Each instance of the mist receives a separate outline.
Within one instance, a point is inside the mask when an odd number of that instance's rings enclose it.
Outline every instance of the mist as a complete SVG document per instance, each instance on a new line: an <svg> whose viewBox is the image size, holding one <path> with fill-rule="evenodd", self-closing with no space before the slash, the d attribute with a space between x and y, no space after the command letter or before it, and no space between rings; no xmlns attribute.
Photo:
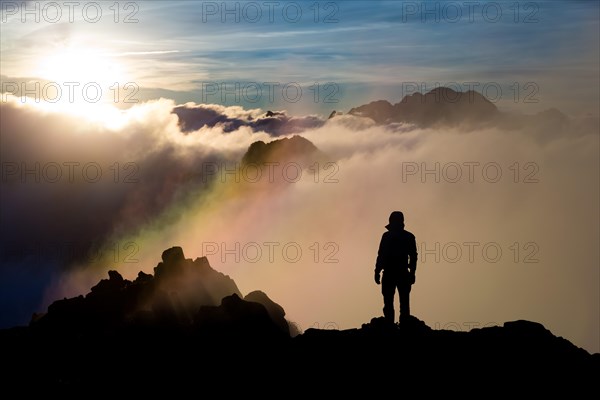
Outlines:
<svg viewBox="0 0 600 400"><path fill-rule="evenodd" d="M411 312L433 328L466 330L521 319L533 320L591 352L600 351L597 339L600 333L599 262L599 178L597 130L573 118L566 126L548 126L539 121L507 129L501 124L472 129L464 127L421 129L415 126L378 126L368 119L347 115L292 129L326 154L326 159L303 169L284 164L272 167L276 182L254 182L241 172L238 164L250 143L287 137L285 129L260 130L260 124L231 124L231 119L260 118L262 111L206 107L227 116L228 125L216 124L183 129L170 99L144 103L124 112L121 124L109 127L15 103L2 104L3 175L8 162L27 160L54 162L95 160L104 170L115 163L134 163L139 169L138 182L114 182L112 177L96 182L21 183L19 174L2 179L3 236L22 244L30 241L75 240L91 243L85 254L54 259L21 254L3 264L2 277L12 277L26 265L41 278L34 283L13 279L36 301L39 312L55 299L84 293L111 268L131 279L141 270L151 273L165 248L182 246L188 258L207 256L212 267L234 279L243 294L260 289L285 308L287 317L304 329L312 327L356 328L383 312L380 288L372 280L378 245L390 212L397 209L405 213L406 229L415 234L419 248L417 279L411 295ZM14 297L3 289L5 303Z"/></svg>

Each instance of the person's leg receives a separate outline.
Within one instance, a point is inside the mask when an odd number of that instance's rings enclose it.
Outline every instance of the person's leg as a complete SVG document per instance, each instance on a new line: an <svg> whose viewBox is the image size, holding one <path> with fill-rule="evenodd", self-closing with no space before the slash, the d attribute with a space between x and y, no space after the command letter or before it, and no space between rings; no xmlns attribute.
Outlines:
<svg viewBox="0 0 600 400"><path fill-rule="evenodd" d="M399 282L398 286L400 301L400 315L401 319L406 318L410 316L410 297L411 285L406 282Z"/></svg>
<svg viewBox="0 0 600 400"><path fill-rule="evenodd" d="M384 272L382 279L382 291L384 302L384 306L383 311L385 319L390 322L394 324L394 299L396 288L396 283L392 277Z"/></svg>

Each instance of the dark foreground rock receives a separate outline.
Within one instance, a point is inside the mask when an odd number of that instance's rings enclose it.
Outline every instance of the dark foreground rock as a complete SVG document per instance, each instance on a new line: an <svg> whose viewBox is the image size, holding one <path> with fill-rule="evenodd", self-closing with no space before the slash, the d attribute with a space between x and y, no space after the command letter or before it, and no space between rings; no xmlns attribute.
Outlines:
<svg viewBox="0 0 600 400"><path fill-rule="evenodd" d="M212 269L205 258L186 260L180 247L166 250L153 275L142 273L132 282L113 271L86 295L54 302L45 315L36 317L29 326L0 330L0 352L2 359L1 388L19 393L71 392L85 397L97 391L133 390L137 393L152 393L156 390L182 391L196 395L245 393L282 395L286 393L337 397L367 389L371 395L389 393L400 396L406 391L451 396L501 393L538 396L568 389L571 398L595 389L600 366L600 354L591 355L563 338L557 337L538 323L526 321L507 322L503 326L474 329L468 332L433 330L417 318L404 319L400 326L387 324L382 318L374 318L360 328L344 330L308 330L292 339L283 308L261 291L250 292L244 299L232 279Z"/></svg>

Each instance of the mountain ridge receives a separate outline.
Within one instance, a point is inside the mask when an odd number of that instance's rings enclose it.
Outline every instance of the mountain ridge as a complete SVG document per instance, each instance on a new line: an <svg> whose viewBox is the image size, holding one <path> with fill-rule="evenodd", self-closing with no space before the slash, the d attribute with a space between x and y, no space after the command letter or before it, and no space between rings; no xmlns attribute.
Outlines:
<svg viewBox="0 0 600 400"><path fill-rule="evenodd" d="M467 121L474 122L484 122L495 118L499 113L497 107L484 96L475 91L458 92L450 88L440 87L423 94L419 92L405 96L400 102L393 104L386 100L378 100L351 109L348 113L352 115L371 118L378 124L385 124L395 122L415 123L423 127L428 127L443 123L454 125Z"/></svg>

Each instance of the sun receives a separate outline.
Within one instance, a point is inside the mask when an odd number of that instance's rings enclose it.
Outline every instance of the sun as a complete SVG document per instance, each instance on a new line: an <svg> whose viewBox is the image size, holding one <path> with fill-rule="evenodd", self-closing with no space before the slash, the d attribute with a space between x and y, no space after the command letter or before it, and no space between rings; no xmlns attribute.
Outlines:
<svg viewBox="0 0 600 400"><path fill-rule="evenodd" d="M34 71L35 75L42 80L37 98L29 103L47 111L58 112L83 117L87 120L100 123L105 126L114 128L122 125L126 119L127 114L123 109L128 108L134 104L126 104L126 95L131 93L131 85L136 85L129 80L123 64L119 61L119 57L108 52L86 47L78 47L72 46L54 51L39 58Z"/></svg>
<svg viewBox="0 0 600 400"><path fill-rule="evenodd" d="M42 78L50 81L59 83L70 82L75 82L81 85L92 83L98 84L102 86L110 86L115 84L126 85L124 67L115 59L117 58L103 51L88 48L76 47L71 47L60 50L53 54L50 54L41 59L38 69L38 75Z"/></svg>

